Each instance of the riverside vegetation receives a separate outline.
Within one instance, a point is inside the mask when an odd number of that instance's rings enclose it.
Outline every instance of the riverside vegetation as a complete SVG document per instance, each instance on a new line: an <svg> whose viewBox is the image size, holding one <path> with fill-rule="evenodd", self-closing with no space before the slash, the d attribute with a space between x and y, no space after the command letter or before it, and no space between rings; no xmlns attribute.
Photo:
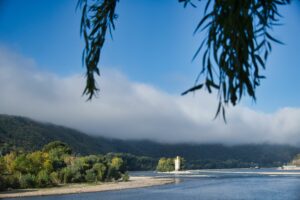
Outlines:
<svg viewBox="0 0 300 200"><path fill-rule="evenodd" d="M84 156L101 154L108 159L115 157L120 157L123 161L123 166L126 171L151 170L156 170L159 159L163 157L168 158L172 158L180 156L185 158L185 169L209 169L232 168L245 168L258 166L263 167L279 167L289 162L300 152L300 148L296 146L268 144L249 144L235 145L213 144L195 144L185 143L171 144L142 140L121 140L89 135L73 129L53 124L45 123L37 121L24 117L4 115L0 115L0 157L14 152L18 155L25 152L30 152L39 151L48 143L54 141L61 141L69 145L74 155L80 155ZM117 153L109 153L111 152L119 152Z"/></svg>
<svg viewBox="0 0 300 200"><path fill-rule="evenodd" d="M167 158L163 157L161 158L160 158L157 165L156 170L160 172L170 172L175 170L175 164L174 162L175 158ZM185 168L185 159L181 157L180 158L180 170L184 170Z"/></svg>
<svg viewBox="0 0 300 200"><path fill-rule="evenodd" d="M155 170L158 160L162 157L172 158L177 156L181 156L185 158L185 166L189 169L240 168L259 166L262 167L278 167L291 161L300 151L299 146L267 144L266 143L258 144L227 145L221 144L195 144L185 143L171 144L142 140L121 140L89 135L73 129L57 125L37 121L24 117L4 115L0 115L0 155L5 155L9 152L13 151L22 150L28 152L36 151L42 149L45 144L57 140L67 143L72 149L74 153L82 155L101 154L105 155L111 152L119 152L118 156L115 154L110 156L117 156L122 158L128 171L137 170Z"/></svg>
<svg viewBox="0 0 300 200"><path fill-rule="evenodd" d="M0 190L6 190L10 188L14 189L25 188L36 188L56 186L58 185L70 183L80 183L87 182L92 183L121 180L127 181L129 178L124 161L119 157L112 154L102 155L77 156L72 154L71 148L66 144L59 141L54 141L44 146L42 150L27 153L19 151L13 151L5 155L0 157Z"/></svg>

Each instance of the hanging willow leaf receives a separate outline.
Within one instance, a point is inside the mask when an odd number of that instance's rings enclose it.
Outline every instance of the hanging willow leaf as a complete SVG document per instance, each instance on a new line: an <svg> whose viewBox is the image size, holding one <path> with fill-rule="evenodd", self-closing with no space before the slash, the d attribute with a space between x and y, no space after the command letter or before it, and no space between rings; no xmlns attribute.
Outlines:
<svg viewBox="0 0 300 200"><path fill-rule="evenodd" d="M269 34L273 27L277 25L280 15L278 11L278 6L289 4L291 0L218 0L214 1L208 0L205 6L205 11L203 16L196 27L194 33L205 30L206 36L196 52L194 57L199 56L204 49L202 61L203 66L196 80L195 86L182 93L182 95L202 89L204 84L210 93L214 89L218 91L219 104L221 103L222 114L225 121L225 107L230 103L235 106L246 92L255 101L255 90L262 78L261 71L265 68L265 63L269 54L272 49L271 42L283 43ZM96 83L94 74L101 75L98 66L101 56L101 50L104 45L107 28L110 32L115 29L115 21L117 17L115 10L118 0L79 0L77 6L82 9L82 13L80 31L85 43L83 54L83 63L86 68L86 84L83 94L88 96L88 100L95 96L99 90ZM178 0L186 6L189 5L196 7L192 0ZM220 109L216 114L219 115ZM260 53L264 54L263 58ZM204 81L199 84L200 80Z"/></svg>
<svg viewBox="0 0 300 200"><path fill-rule="evenodd" d="M205 42L205 40L203 40L203 41L194 55L192 59L192 61L196 58L198 54L201 50Z"/></svg>
<svg viewBox="0 0 300 200"><path fill-rule="evenodd" d="M194 34L197 33L198 30L207 19L212 16L211 12L210 14L208 14L202 18L202 19L197 26L194 32Z"/></svg>
<svg viewBox="0 0 300 200"><path fill-rule="evenodd" d="M218 116L221 110L222 104L220 101L218 104L218 107L214 118L215 120Z"/></svg>
<svg viewBox="0 0 300 200"><path fill-rule="evenodd" d="M273 37L268 33L266 33L266 37L275 42L280 44L284 44L284 43L278 40Z"/></svg>
<svg viewBox="0 0 300 200"><path fill-rule="evenodd" d="M211 2L211 0L208 0L205 7L204 12L204 14L206 14Z"/></svg>
<svg viewBox="0 0 300 200"><path fill-rule="evenodd" d="M195 91L201 89L203 86L203 84L198 84L200 85L197 85L189 89L182 93L182 95L186 95L187 93Z"/></svg>
<svg viewBox="0 0 300 200"><path fill-rule="evenodd" d="M226 122L225 107L230 103L235 106L246 92L254 101L256 100L255 91L256 87L260 85L260 80L265 77L261 75L261 71L265 68L265 63L269 54L272 49L271 42L283 44L268 33L278 22L280 15L278 11L278 6L289 4L290 0L226 0L215 1L211 7L208 0L204 10L204 15L198 24L195 29L194 34L202 30L207 30L206 36L197 50L193 59L204 49L204 53L202 59L202 70L197 77L195 85L198 85L201 79L203 81L200 85L205 85L210 94L213 88L218 91L218 96L219 102L216 114L216 118L222 112L223 118ZM183 93L184 94L201 89L196 87ZM213 64L210 60L211 54L213 57ZM216 69L214 74L211 69Z"/></svg>
<svg viewBox="0 0 300 200"><path fill-rule="evenodd" d="M85 47L83 51L83 63L85 66L87 71L86 74L86 85L84 89L83 94L88 96L88 100L90 100L96 95L99 90L96 83L95 78L95 74L100 76L100 71L98 65L101 55L101 51L104 44L107 30L108 28L112 37L111 30L115 29L114 21L116 18L115 10L118 0L79 0L77 6L77 7L82 8L82 15L81 19L80 32L84 39L85 43Z"/></svg>

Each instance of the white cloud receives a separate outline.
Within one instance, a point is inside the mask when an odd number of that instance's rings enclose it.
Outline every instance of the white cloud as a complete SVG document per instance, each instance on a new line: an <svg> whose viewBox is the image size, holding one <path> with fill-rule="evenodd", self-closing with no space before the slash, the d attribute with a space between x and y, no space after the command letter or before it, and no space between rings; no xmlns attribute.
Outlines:
<svg viewBox="0 0 300 200"><path fill-rule="evenodd" d="M67 77L62 77L46 72L40 71L34 61L16 54L4 48L0 48L0 89L1 93L0 104L1 113L26 116L37 120L50 122L75 128L90 134L125 139L150 139L167 142L223 143L227 144L268 142L273 143L279 143L300 144L300 108L283 108L272 114L254 111L246 107L239 106L228 110L228 124L224 124L222 120L212 120L216 107L216 97L205 93L199 93L182 97L178 95L172 95L146 84L131 81L119 72L115 70L109 70L102 72L102 77L100 81L101 91L99 97L88 103L81 95L84 85L84 78L81 74Z"/></svg>

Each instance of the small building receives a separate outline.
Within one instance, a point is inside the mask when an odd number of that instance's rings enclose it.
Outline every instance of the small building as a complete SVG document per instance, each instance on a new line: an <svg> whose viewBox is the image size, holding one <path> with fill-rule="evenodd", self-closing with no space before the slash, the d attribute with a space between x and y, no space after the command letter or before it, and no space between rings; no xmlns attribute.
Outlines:
<svg viewBox="0 0 300 200"><path fill-rule="evenodd" d="M178 155L174 160L175 167L175 171L179 171L180 169L180 163L181 165L180 161L180 157Z"/></svg>

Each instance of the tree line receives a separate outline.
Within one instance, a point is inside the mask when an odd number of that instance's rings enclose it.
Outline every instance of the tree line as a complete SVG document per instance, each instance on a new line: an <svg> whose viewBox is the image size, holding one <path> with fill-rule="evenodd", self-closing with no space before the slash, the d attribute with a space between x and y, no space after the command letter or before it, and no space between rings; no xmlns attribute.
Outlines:
<svg viewBox="0 0 300 200"><path fill-rule="evenodd" d="M86 182L93 183L109 181L116 181L120 180L127 181L129 178L124 161L119 157L115 155L99 155L79 156L72 154L71 148L66 144L59 141L54 141L44 146L42 150L32 152L12 151L5 155L0 157L0 190L27 188L36 188L56 186L58 185L70 183L82 183Z"/></svg>
<svg viewBox="0 0 300 200"><path fill-rule="evenodd" d="M129 178L127 171L146 171L150 170L165 171L174 171L174 153L182 156L186 159L181 161L181 169L200 169L233 168L246 168L258 166L263 167L278 167L289 162L299 151L298 149L285 146L280 147L276 146L272 147L264 146L265 150L255 147L249 146L247 149L245 146L226 148L221 146L208 149L204 148L196 149L191 149L187 146L183 146L177 145L171 148L173 153L168 153L168 148L161 148L159 152L170 156L162 157L137 156L129 153L108 153L104 155L86 155L82 156L74 151L65 143L59 141L55 141L47 144L39 150L31 151L9 145L6 143L0 143L0 190L23 188L31 188L48 187L70 183L83 183L87 182L92 183L111 181L127 180ZM219 155L220 149L224 152L229 149L239 153L236 155L229 152ZM184 149L188 154L180 154L180 149ZM293 162L298 162L300 156L296 157ZM199 153L207 156L205 157L199 157Z"/></svg>

